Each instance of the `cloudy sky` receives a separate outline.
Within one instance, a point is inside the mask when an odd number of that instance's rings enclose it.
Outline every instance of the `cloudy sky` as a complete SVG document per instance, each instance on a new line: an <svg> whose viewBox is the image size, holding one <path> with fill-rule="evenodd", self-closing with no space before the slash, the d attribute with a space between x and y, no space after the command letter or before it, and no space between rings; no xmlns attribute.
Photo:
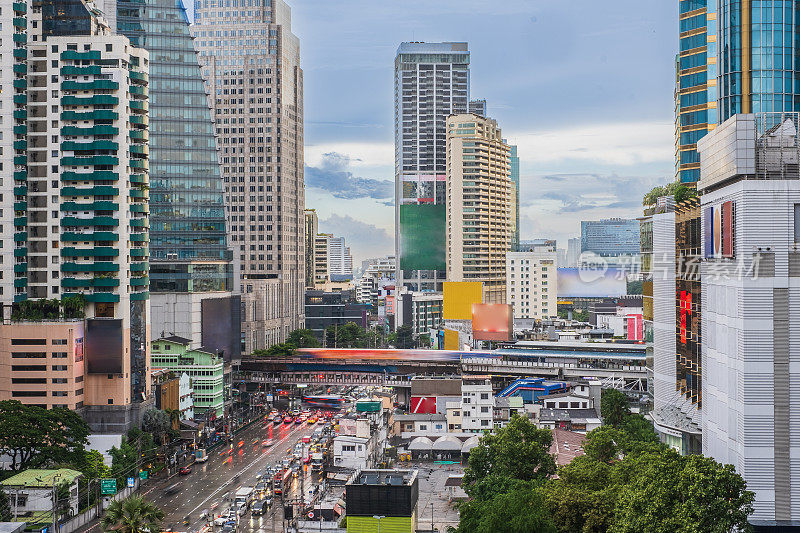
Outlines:
<svg viewBox="0 0 800 533"><path fill-rule="evenodd" d="M306 206L318 209L321 230L345 236L356 260L393 253L393 60L400 41L468 41L471 53L471 98L487 98L489 115L498 120L508 141L518 145L521 162L521 233L523 238L553 237L563 242L579 233L579 221L613 216L634 217L640 214L642 194L655 185L671 181L673 174L673 106L674 62L677 40L677 6L664 0L504 0L497 2L478 0L289 0L293 10L293 31L300 37L305 89Z"/></svg>

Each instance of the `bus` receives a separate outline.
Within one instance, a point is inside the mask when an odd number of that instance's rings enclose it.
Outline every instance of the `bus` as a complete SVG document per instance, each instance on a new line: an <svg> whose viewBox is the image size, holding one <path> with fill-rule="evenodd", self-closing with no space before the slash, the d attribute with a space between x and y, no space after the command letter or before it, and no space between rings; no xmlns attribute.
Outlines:
<svg viewBox="0 0 800 533"><path fill-rule="evenodd" d="M337 395L304 395L301 401L305 404L316 407L320 407L336 409L340 409L344 407L346 403L346 401L344 397Z"/></svg>

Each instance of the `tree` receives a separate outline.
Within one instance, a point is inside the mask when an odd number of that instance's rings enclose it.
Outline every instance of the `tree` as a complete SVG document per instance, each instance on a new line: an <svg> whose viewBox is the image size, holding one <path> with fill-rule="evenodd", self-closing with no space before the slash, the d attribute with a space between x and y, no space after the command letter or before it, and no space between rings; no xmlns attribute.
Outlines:
<svg viewBox="0 0 800 533"><path fill-rule="evenodd" d="M308 329L297 329L292 331L287 338L286 343L292 345L296 348L313 348L320 347L321 344L314 334L312 330Z"/></svg>
<svg viewBox="0 0 800 533"><path fill-rule="evenodd" d="M556 472L555 460L549 451L553 441L552 433L547 429L539 429L526 418L514 415L508 424L494 433L487 433L480 440L480 444L471 450L466 471L462 483L465 491L472 497L487 499L488 495L502 489L507 480L529 482L533 481L542 482Z"/></svg>
<svg viewBox="0 0 800 533"><path fill-rule="evenodd" d="M154 408L151 408L144 412L142 419L142 430L153 435L157 441L162 441L164 436L169 430L171 426L170 416L165 411Z"/></svg>
<svg viewBox="0 0 800 533"><path fill-rule="evenodd" d="M151 460L156 449L152 434L143 431L138 429L133 429L124 437L122 437L119 448L113 446L108 453L112 458L112 463L110 473L110 477L116 478L118 487L124 486L124 483L127 477L133 476L138 472L139 468L144 466L147 461Z"/></svg>
<svg viewBox="0 0 800 533"><path fill-rule="evenodd" d="M416 343L414 337L413 330L410 326L404 325L397 328L394 340L394 346L398 349L411 349L416 347Z"/></svg>
<svg viewBox="0 0 800 533"><path fill-rule="evenodd" d="M497 494L489 499L473 499L459 506L460 521L456 532L461 533L556 533L557 530L545 507L543 498L535 484L520 483L515 489Z"/></svg>
<svg viewBox="0 0 800 533"><path fill-rule="evenodd" d="M138 496L131 496L123 500L112 501L101 521L101 525L105 531L112 531L116 533L152 533L160 531L160 524L164 517L164 512L151 503Z"/></svg>
<svg viewBox="0 0 800 533"><path fill-rule="evenodd" d="M89 428L83 419L73 411L63 408L56 408L49 410L33 405L25 405L15 400L0 401L0 453L8 455L11 469L17 471L29 468L62 463L75 465L80 464L89 432Z"/></svg>
<svg viewBox="0 0 800 533"><path fill-rule="evenodd" d="M732 531L751 531L747 518L753 510L754 493L747 491L745 482L735 471L733 465L721 465L712 459L697 455L681 456L673 450L666 450L659 454L646 453L635 457L632 469L636 472L634 479L621 492L615 514L614 526L608 530L617 533L631 533L645 531L656 533L669 533L677 531L692 533L726 533Z"/></svg>
<svg viewBox="0 0 800 533"><path fill-rule="evenodd" d="M426 348L430 348L432 344L431 336L428 334L421 334L418 339L418 346Z"/></svg>
<svg viewBox="0 0 800 533"><path fill-rule="evenodd" d="M344 324L330 326L325 330L326 344L327 348L361 348L366 346L367 342L367 338L366 331L356 323L349 322Z"/></svg>
<svg viewBox="0 0 800 533"><path fill-rule="evenodd" d="M604 424L608 424L614 427L621 425L626 416L630 415L629 401L626 395L622 392L616 389L603 389L601 395L601 411Z"/></svg>
<svg viewBox="0 0 800 533"><path fill-rule="evenodd" d="M163 410L168 415L171 429L176 430L180 427L181 414L180 410L168 408Z"/></svg>

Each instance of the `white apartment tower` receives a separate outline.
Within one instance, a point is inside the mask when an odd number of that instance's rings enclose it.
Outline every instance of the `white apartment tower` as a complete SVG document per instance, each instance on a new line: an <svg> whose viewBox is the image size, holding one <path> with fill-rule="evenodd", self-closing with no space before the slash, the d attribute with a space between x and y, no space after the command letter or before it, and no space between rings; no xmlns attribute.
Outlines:
<svg viewBox="0 0 800 533"><path fill-rule="evenodd" d="M396 249L398 268L398 286L404 286L412 291L441 291L446 269L445 243L446 239L445 217L447 164L446 157L446 123L448 115L468 112L469 98L469 64L470 56L467 43L434 43L404 42L399 46L395 60L395 181Z"/></svg>
<svg viewBox="0 0 800 533"><path fill-rule="evenodd" d="M336 281L340 281L346 278L348 279L352 278L352 257L350 252L350 248L346 246L345 237L329 237L327 240L327 250L328 270L331 277L337 277Z"/></svg>
<svg viewBox="0 0 800 533"><path fill-rule="evenodd" d="M506 257L506 303L513 305L514 318L545 319L557 316L557 251L509 252Z"/></svg>
<svg viewBox="0 0 800 533"><path fill-rule="evenodd" d="M291 330L304 325L305 258L303 160L303 74L300 66L299 39L291 32L291 10L284 0L248 0L231 4L230 0L195 0L195 23L192 28L203 72L212 101L226 193L230 245L241 265L241 282L245 312L241 319L246 353L283 341Z"/></svg>

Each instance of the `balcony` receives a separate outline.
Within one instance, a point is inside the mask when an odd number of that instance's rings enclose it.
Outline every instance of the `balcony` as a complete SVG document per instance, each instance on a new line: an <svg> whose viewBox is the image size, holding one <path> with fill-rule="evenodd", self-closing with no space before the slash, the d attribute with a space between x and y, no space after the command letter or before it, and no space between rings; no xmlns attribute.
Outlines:
<svg viewBox="0 0 800 533"><path fill-rule="evenodd" d="M104 185L90 187L81 188L70 186L62 187L60 191L61 196L117 196L120 190L116 187Z"/></svg>
<svg viewBox="0 0 800 533"><path fill-rule="evenodd" d="M114 202L106 201L98 201L87 203L80 203L69 201L61 203L60 211L115 211L119 210L119 204Z"/></svg>
<svg viewBox="0 0 800 533"><path fill-rule="evenodd" d="M61 113L61 119L64 120L76 121L87 120L118 120L119 116L117 112L110 110L95 110L93 111L80 112L74 111L65 111Z"/></svg>
<svg viewBox="0 0 800 533"><path fill-rule="evenodd" d="M97 125L90 127L64 126L61 129L61 134L67 136L87 136L110 135L117 135L119 132L119 128L107 125Z"/></svg>
<svg viewBox="0 0 800 533"><path fill-rule="evenodd" d="M117 105L119 102L119 98L111 95L95 95L87 97L81 97L70 95L61 97L61 104L64 106L83 106L106 105Z"/></svg>
<svg viewBox="0 0 800 533"><path fill-rule="evenodd" d="M62 75L68 76L97 75L101 75L101 67L96 65L88 66L76 66L68 65L66 66L62 66L60 71Z"/></svg>
<svg viewBox="0 0 800 533"><path fill-rule="evenodd" d="M96 140L92 141L83 142L71 141L65 141L61 143L61 150L66 151L97 151L101 150L116 151L119 149L119 144L116 142L108 140Z"/></svg>
<svg viewBox="0 0 800 533"><path fill-rule="evenodd" d="M68 171L60 173L62 181L119 181L119 175L117 172L109 171L98 171L82 173Z"/></svg>
<svg viewBox="0 0 800 533"><path fill-rule="evenodd" d="M61 257L116 257L119 255L119 251L112 247L104 247L82 248L66 247L61 249Z"/></svg>
<svg viewBox="0 0 800 533"><path fill-rule="evenodd" d="M61 264L61 272L118 272L120 268L118 264L111 262L98 262L81 264L73 262L66 262Z"/></svg>
<svg viewBox="0 0 800 533"><path fill-rule="evenodd" d="M13 36L13 41L16 43L26 43L27 41L27 35L24 33L14 33Z"/></svg>
<svg viewBox="0 0 800 533"><path fill-rule="evenodd" d="M63 232L60 239L65 242L114 241L118 241L119 237L116 233L110 232L76 233L78 232Z"/></svg>
<svg viewBox="0 0 800 533"><path fill-rule="evenodd" d="M91 51L87 51L81 52L74 50L66 50L61 53L61 60L77 60L81 61L94 60L100 60L101 56L100 52L95 50Z"/></svg>
<svg viewBox="0 0 800 533"><path fill-rule="evenodd" d="M89 218L65 217L61 219L61 226L68 227L95 226L103 227L106 226L111 227L119 225L119 221L112 217L95 217Z"/></svg>
<svg viewBox="0 0 800 533"><path fill-rule="evenodd" d="M64 166L113 166L119 164L119 158L115 156L103 155L95 155L97 156L79 157L73 156L63 157L60 163Z"/></svg>
<svg viewBox="0 0 800 533"><path fill-rule="evenodd" d="M119 90L119 83L115 81L107 79L96 79L96 80L85 82L81 82L69 80L63 81L61 85L62 90L88 91L89 90Z"/></svg>
<svg viewBox="0 0 800 533"><path fill-rule="evenodd" d="M12 23L15 27L22 28L26 28L27 26L27 20L24 18L20 17L16 17L12 19Z"/></svg>

